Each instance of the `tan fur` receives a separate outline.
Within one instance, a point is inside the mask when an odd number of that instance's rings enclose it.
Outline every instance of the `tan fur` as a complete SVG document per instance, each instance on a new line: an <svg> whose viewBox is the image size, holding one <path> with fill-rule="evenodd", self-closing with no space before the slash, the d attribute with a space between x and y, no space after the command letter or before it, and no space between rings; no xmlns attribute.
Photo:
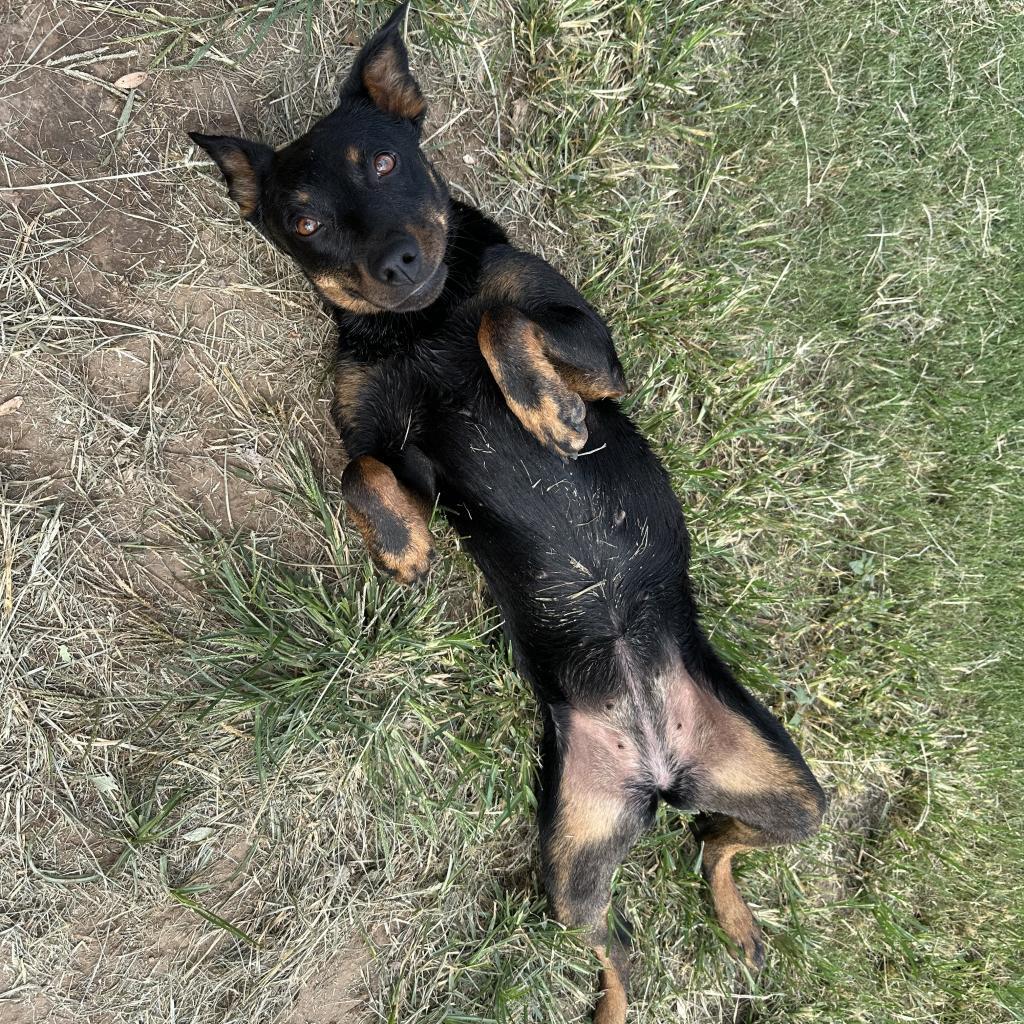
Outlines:
<svg viewBox="0 0 1024 1024"><path fill-rule="evenodd" d="M387 113L410 119L417 118L425 112L426 104L421 92L415 82L401 65L400 57L392 47L385 46L373 56L363 69L362 78L363 84L376 106Z"/></svg>
<svg viewBox="0 0 1024 1024"><path fill-rule="evenodd" d="M439 265L444 256L447 240L447 233L443 225L435 222L434 224L411 223L406 225L406 230L418 244L424 263L428 266L435 266ZM432 214L428 213L428 219L434 219Z"/></svg>
<svg viewBox="0 0 1024 1024"><path fill-rule="evenodd" d="M580 451L585 444L587 437L585 428L575 429L563 421L563 411L575 400L580 401L564 384L545 354L543 339L537 326L521 318L523 329L512 337L508 337L496 326L491 311L486 311L482 319L478 334L479 346L495 380L504 395L510 410L528 431L543 444L553 444L564 451ZM534 379L540 386L540 396L536 405L524 405L510 393L508 378L503 361L509 345L518 346L517 355L528 363Z"/></svg>
<svg viewBox="0 0 1024 1024"><path fill-rule="evenodd" d="M715 787L736 795L785 790L801 794L806 790L801 778L792 764L774 750L768 741L744 718L732 711L696 683L680 664L665 681L665 710L668 740L680 760L698 765L705 778Z"/></svg>
<svg viewBox="0 0 1024 1024"><path fill-rule="evenodd" d="M724 790L738 794L756 793L761 791L802 790L801 780L795 768L772 748L764 738L745 720L724 708L716 717L718 721L714 727L715 750L711 760L705 763L708 778Z"/></svg>
<svg viewBox="0 0 1024 1024"><path fill-rule="evenodd" d="M313 277L313 283L326 299L335 305L350 312L361 315L373 314L379 312L379 308L352 292L346 281L340 274L322 274Z"/></svg>
<svg viewBox="0 0 1024 1024"><path fill-rule="evenodd" d="M679 664L662 680L666 733L670 748L681 764L692 765L708 789L721 795L745 798L783 794L806 807L812 816L820 814L817 798L795 766L777 752L768 740L750 723L696 683ZM774 844L766 834L735 819L726 819L709 832L704 841L703 869L718 922L752 972L760 969L763 961L763 940L758 924L735 884L731 862L736 854Z"/></svg>
<svg viewBox="0 0 1024 1024"><path fill-rule="evenodd" d="M347 147L345 154L347 161L353 165L361 163L361 154L359 148L353 144Z"/></svg>
<svg viewBox="0 0 1024 1024"><path fill-rule="evenodd" d="M254 213L258 205L260 192L259 185L256 175L247 157L240 150L228 150L221 158L226 177L229 184L229 194L238 205L242 217L249 217Z"/></svg>
<svg viewBox="0 0 1024 1024"><path fill-rule="evenodd" d="M580 451L586 443L586 435L564 425L559 419L559 405L549 394L541 395L540 403L534 407L525 406L506 396L511 410L529 432L543 443L554 443L558 448Z"/></svg>
<svg viewBox="0 0 1024 1024"><path fill-rule="evenodd" d="M736 946L750 969L756 972L762 967L763 941L761 930L735 883L732 870L732 860L735 855L766 845L759 831L734 820L728 827L726 835L710 838L705 842L703 872L708 883L716 916L722 929Z"/></svg>
<svg viewBox="0 0 1024 1024"><path fill-rule="evenodd" d="M580 924L572 919L571 910L563 901L575 857L585 847L606 840L614 834L623 809L623 800L604 794L595 794L577 791L565 797L560 805L554 834L549 850L555 885L552 893L554 914L557 920L572 925Z"/></svg>
<svg viewBox="0 0 1024 1024"><path fill-rule="evenodd" d="M595 951L601 964L599 983L601 995L594 1011L593 1020L594 1024L625 1024L628 1003L626 989L604 946L597 946Z"/></svg>
<svg viewBox="0 0 1024 1024"><path fill-rule="evenodd" d="M574 391L587 401L593 401L603 399L617 399L623 397L627 392L623 389L612 385L607 378L556 361L554 364L562 380L568 388Z"/></svg>
<svg viewBox="0 0 1024 1024"><path fill-rule="evenodd" d="M397 297L391 287L376 280L360 267L338 269L317 274L311 279L324 298L340 308L359 315L370 315L378 313L395 303ZM447 234L433 226L414 225L406 227L419 244L425 263L435 269L441 265L446 245Z"/></svg>
<svg viewBox="0 0 1024 1024"><path fill-rule="evenodd" d="M625 782L638 771L639 761L635 747L625 735L588 714L574 709L567 723L566 749L561 771L559 807L549 853L554 872L557 893L564 891L574 859L582 849L608 839L617 832L625 806ZM560 906L556 897L555 912L560 920L565 920L568 909Z"/></svg>
<svg viewBox="0 0 1024 1024"><path fill-rule="evenodd" d="M523 272L521 267L515 264L507 265L504 261L489 267L481 283L481 295L489 302L514 306L520 303L524 294L522 276Z"/></svg>
<svg viewBox="0 0 1024 1024"><path fill-rule="evenodd" d="M409 584L422 576L428 570L433 550L432 539L428 526L429 510L423 502L400 483L388 466L369 456L363 456L359 463L361 481L381 507L402 521L408 530L409 540L405 548L397 553L384 550L380 547L376 525L372 517L349 504L349 514L363 537L368 549L376 562L395 576L399 582Z"/></svg>
<svg viewBox="0 0 1024 1024"><path fill-rule="evenodd" d="M335 377L334 395L337 412L348 422L357 410L364 389L369 378L369 372L367 368L360 364L346 362L341 364Z"/></svg>

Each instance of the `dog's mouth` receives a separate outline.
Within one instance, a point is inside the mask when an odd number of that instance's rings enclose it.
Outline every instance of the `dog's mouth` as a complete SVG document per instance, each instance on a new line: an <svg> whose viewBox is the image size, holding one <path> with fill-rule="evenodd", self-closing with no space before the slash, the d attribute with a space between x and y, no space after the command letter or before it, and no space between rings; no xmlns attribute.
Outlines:
<svg viewBox="0 0 1024 1024"><path fill-rule="evenodd" d="M442 259L429 275L403 294L393 298L381 289L369 294L370 288L357 288L355 279L336 274L321 274L312 276L312 281L324 298L337 307L358 315L371 315L384 312L401 313L415 312L430 305L440 296L447 279L448 268Z"/></svg>
<svg viewBox="0 0 1024 1024"><path fill-rule="evenodd" d="M412 312L425 308L431 304L439 297L447 278L447 266L442 260L427 277L415 286L401 301L396 304L381 306L382 310L393 312Z"/></svg>

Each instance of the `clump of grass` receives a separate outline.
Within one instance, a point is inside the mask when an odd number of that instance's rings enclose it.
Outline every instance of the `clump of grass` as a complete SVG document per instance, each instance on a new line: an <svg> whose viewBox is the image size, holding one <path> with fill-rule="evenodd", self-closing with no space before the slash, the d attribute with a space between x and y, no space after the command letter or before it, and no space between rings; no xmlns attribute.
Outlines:
<svg viewBox="0 0 1024 1024"><path fill-rule="evenodd" d="M501 803L530 804L534 717L525 687L512 670L508 653L497 637L499 624L465 581L465 566L438 565L428 586L401 588L373 570L359 547L353 549L337 513L342 501L335 484L324 480L302 449L293 448L284 468L280 492L307 524L314 541L313 555L292 565L257 544L215 540L197 550L199 579L216 600L218 628L199 637L189 654L202 698L202 714L250 731L259 757L278 760L296 743L318 744L330 737L345 738L353 770L368 786L381 789L391 807L412 808L426 800L425 818L441 810L465 813L454 805L463 787L482 783L485 803L474 814Z"/></svg>

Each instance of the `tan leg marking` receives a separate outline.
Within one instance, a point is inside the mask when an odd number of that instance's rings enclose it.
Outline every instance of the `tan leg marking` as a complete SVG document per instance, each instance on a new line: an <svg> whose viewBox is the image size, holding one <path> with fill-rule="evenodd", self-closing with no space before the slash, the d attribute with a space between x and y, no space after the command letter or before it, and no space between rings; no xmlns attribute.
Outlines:
<svg viewBox="0 0 1024 1024"><path fill-rule="evenodd" d="M709 887L716 916L722 929L737 948L739 955L754 974L763 967L764 959L763 935L749 907L735 884L732 868L732 858L738 853L746 852L757 847L739 842L711 839L705 841L703 873ZM736 826L742 830L747 828L736 822Z"/></svg>
<svg viewBox="0 0 1024 1024"><path fill-rule="evenodd" d="M370 377L368 368L360 364L346 362L339 365L335 375L334 400L334 414L341 422L348 423L357 413Z"/></svg>
<svg viewBox="0 0 1024 1024"><path fill-rule="evenodd" d="M600 996L595 1008L593 1019L594 1024L625 1024L628 1005L627 992L617 969L608 955L606 947L598 946L594 948L601 965L599 981Z"/></svg>
<svg viewBox="0 0 1024 1024"><path fill-rule="evenodd" d="M641 829L628 802L628 782L639 770L639 756L633 743L620 731L589 712L574 709L567 714L567 733L558 790L558 805L552 831L545 848L548 877L548 892L555 918L570 927L580 928L600 961L600 995L593 1015L597 1024L624 1024L627 1004L628 950L608 928L611 878Z"/></svg>
<svg viewBox="0 0 1024 1024"><path fill-rule="evenodd" d="M559 454L574 457L586 445L587 433L584 424L586 410L582 399L566 386L546 355L540 329L515 310L501 310L500 319L490 310L484 313L478 333L480 349L510 409L526 430L544 445L554 448Z"/></svg>
<svg viewBox="0 0 1024 1024"><path fill-rule="evenodd" d="M715 812L704 837L703 869L718 922L752 972L760 969L764 961L763 935L735 883L732 868L734 855L778 844L767 832L722 813L727 808L749 806L743 800L783 798L786 805L803 810L793 817L811 830L822 814L820 795L796 763L789 761L752 723L694 682L679 665L665 682L665 717L670 746L681 764L690 765L700 778L696 798L705 800L698 808Z"/></svg>
<svg viewBox="0 0 1024 1024"><path fill-rule="evenodd" d="M428 526L430 510L417 496L401 485L388 467L369 455L356 460L347 468L343 477L343 490L351 519L360 532L375 563L402 584L411 584L427 573L433 553L432 539Z"/></svg>
<svg viewBox="0 0 1024 1024"><path fill-rule="evenodd" d="M770 742L746 720L697 684L682 667L678 665L666 682L665 713L668 741L680 762L697 766L712 787L736 795L751 795L762 792L792 791L799 799L807 795L803 779L795 766L773 748Z"/></svg>

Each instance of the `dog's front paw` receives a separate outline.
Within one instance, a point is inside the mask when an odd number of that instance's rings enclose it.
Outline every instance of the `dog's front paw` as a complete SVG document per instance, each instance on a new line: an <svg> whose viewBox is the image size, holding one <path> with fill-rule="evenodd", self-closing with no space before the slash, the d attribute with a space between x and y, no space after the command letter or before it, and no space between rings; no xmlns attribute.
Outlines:
<svg viewBox="0 0 1024 1024"><path fill-rule="evenodd" d="M539 327L514 308L485 311L478 333L480 349L511 412L532 436L564 458L576 458L587 442L586 405L580 394L565 383L545 351L543 335Z"/></svg>
<svg viewBox="0 0 1024 1024"><path fill-rule="evenodd" d="M372 456L362 456L352 460L343 473L342 488L347 504L349 517L361 534L375 565L398 582L407 585L417 582L427 574L434 552L429 526L430 508L426 502L399 482L390 468Z"/></svg>
<svg viewBox="0 0 1024 1024"><path fill-rule="evenodd" d="M370 547L369 552L374 565L398 583L407 586L413 585L425 578L435 557L435 552L427 534L426 542L421 538L411 539L409 543L397 551L392 549L376 549Z"/></svg>
<svg viewBox="0 0 1024 1024"><path fill-rule="evenodd" d="M537 406L521 408L516 411L520 420L537 439L564 458L576 458L585 446L588 438L586 424L586 404L578 394L565 388L553 388L551 393L545 394Z"/></svg>

